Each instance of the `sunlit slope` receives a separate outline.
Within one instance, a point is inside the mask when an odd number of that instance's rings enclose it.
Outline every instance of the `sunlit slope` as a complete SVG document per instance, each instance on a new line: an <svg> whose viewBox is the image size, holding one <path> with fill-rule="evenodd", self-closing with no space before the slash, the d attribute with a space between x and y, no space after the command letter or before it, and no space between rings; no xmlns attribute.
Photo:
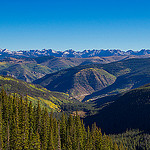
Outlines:
<svg viewBox="0 0 150 150"><path fill-rule="evenodd" d="M40 79L35 81L34 83L39 84L52 91L56 91L68 93L73 97L79 100L82 100L85 96L94 92L110 85L115 82L116 77L106 71L102 69L96 68L91 68L87 67L87 68L83 66L78 66L80 67L76 67L64 70L51 74L47 75Z"/></svg>
<svg viewBox="0 0 150 150"><path fill-rule="evenodd" d="M3 86L5 90L9 93L17 93L22 96L24 97L27 96L29 100L33 102L33 104L37 104L38 99L43 107L46 106L48 109L48 111L52 110L56 111L60 111L60 105L66 103L70 102L69 97L67 94L56 92L52 92L42 87L37 85L31 84L25 82L11 77L5 76L0 76L0 84L1 88Z"/></svg>

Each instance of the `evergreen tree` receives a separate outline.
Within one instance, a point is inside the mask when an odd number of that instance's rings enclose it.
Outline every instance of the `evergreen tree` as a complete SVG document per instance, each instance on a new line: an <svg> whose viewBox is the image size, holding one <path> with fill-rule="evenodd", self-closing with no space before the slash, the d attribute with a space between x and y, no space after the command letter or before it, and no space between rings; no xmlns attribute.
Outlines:
<svg viewBox="0 0 150 150"><path fill-rule="evenodd" d="M19 108L18 104L19 100L16 96L16 109L15 122L16 126L15 124L16 128L15 126L16 133L15 142L15 149L18 150L22 149L21 136L21 129L19 125L21 124L19 118L19 110L18 106Z"/></svg>
<svg viewBox="0 0 150 150"><path fill-rule="evenodd" d="M58 148L57 146L58 150L61 150L61 145L60 132L60 122L58 120Z"/></svg>
<svg viewBox="0 0 150 150"><path fill-rule="evenodd" d="M65 150L66 148L66 118L64 114L64 112L61 117L60 131L61 140L62 150Z"/></svg>
<svg viewBox="0 0 150 150"><path fill-rule="evenodd" d="M35 114L36 120L36 132L37 130L39 134L40 133L41 127L41 109L39 101L38 100L38 105L36 111L36 116Z"/></svg>
<svg viewBox="0 0 150 150"><path fill-rule="evenodd" d="M51 131L53 131L53 135L55 136L53 136L55 147L55 149L58 149L58 142L59 134L58 136L59 133L58 128L58 124L56 119L55 117L53 122L54 122L53 126L54 124L53 128L55 128Z"/></svg>
<svg viewBox="0 0 150 150"><path fill-rule="evenodd" d="M30 139L30 144L29 149L32 150L41 150L41 146L40 137L38 132L35 133L37 134L33 133L32 132L32 137Z"/></svg>
<svg viewBox="0 0 150 150"><path fill-rule="evenodd" d="M114 150L119 150L118 146L115 142L114 145Z"/></svg>
<svg viewBox="0 0 150 150"><path fill-rule="evenodd" d="M29 149L32 149L34 146L32 142L32 141L36 141L37 140L33 138L35 138L34 129L34 119L33 108L31 100L29 106L28 111L29 125Z"/></svg>
<svg viewBox="0 0 150 150"><path fill-rule="evenodd" d="M2 128L3 124L2 119L2 101L0 99L0 150L3 150L3 136L2 131L3 129Z"/></svg>
<svg viewBox="0 0 150 150"><path fill-rule="evenodd" d="M42 144L42 150L48 149L47 148L48 134L47 132L48 128L48 122L47 117L48 119L48 113L46 108L42 110L41 125L41 132L40 137L41 135L41 141L43 141Z"/></svg>
<svg viewBox="0 0 150 150"><path fill-rule="evenodd" d="M52 129L49 133L49 137L48 146L48 150L55 150L55 146L53 138L53 132Z"/></svg>
<svg viewBox="0 0 150 150"><path fill-rule="evenodd" d="M83 130L81 121L79 116L77 114L76 116L75 123L76 127L77 141L79 149L82 149L80 150L84 149L84 130Z"/></svg>
<svg viewBox="0 0 150 150"><path fill-rule="evenodd" d="M28 137L29 139L29 121L28 117L29 119L28 114L28 102L26 99L26 102L23 102L22 100L21 105L21 110L20 114L21 118L20 121L21 119L21 125L20 123L21 129L21 136L22 138L21 137L22 141L22 148L25 150L27 150L29 146L28 141L29 141Z"/></svg>
<svg viewBox="0 0 150 150"><path fill-rule="evenodd" d="M86 137L87 141L85 147L85 149L90 150L92 149L92 141L90 133L90 127L88 125L87 132L87 139Z"/></svg>

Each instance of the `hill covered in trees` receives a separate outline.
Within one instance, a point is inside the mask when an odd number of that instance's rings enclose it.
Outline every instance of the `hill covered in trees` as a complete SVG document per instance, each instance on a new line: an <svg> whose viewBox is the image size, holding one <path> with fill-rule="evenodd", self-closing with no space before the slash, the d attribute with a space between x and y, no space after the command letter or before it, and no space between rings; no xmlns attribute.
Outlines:
<svg viewBox="0 0 150 150"><path fill-rule="evenodd" d="M26 150L30 149L39 150L56 150L54 149L63 150L78 150L76 149L85 150L101 150L99 149L106 150L117 150L134 149L132 150L141 149L145 149L149 148L148 134L143 134L137 131L136 132L130 131L132 132L127 132L120 137L120 135L115 135L107 136L106 134L102 134L101 130L94 123L91 129L89 127L85 128L83 122L77 114L73 116L71 115L68 117L65 115L63 113L58 121L51 111L50 115L45 107L42 110L39 103L33 107L32 102L28 103L28 99L23 100L23 99L18 97L15 93L13 97L12 95L7 95L3 89L0 94L0 149L3 150L11 149L20 150Z"/></svg>
<svg viewBox="0 0 150 150"><path fill-rule="evenodd" d="M33 105L37 104L37 101L39 101L41 106L47 108L50 113L51 110L56 111L61 111L61 105L67 103L73 103L73 100L70 100L69 95L68 95L64 93L56 92L52 92L48 90L47 89L40 86L41 85L36 85L28 83L24 81L16 79L12 77L6 76L0 76L0 87L2 90L2 86L4 88L7 93L16 93L24 98L25 97L27 97L29 101L32 101Z"/></svg>
<svg viewBox="0 0 150 150"><path fill-rule="evenodd" d="M3 89L0 95L0 149L5 149L3 150L10 149L21 150L30 149L39 150L70 149L92 149L90 148L99 149L104 147L106 148L115 149L119 146L115 143L113 143L111 139L107 135L102 135L101 130L94 126L90 132L90 129L86 130L83 123L80 119L78 115L74 116L70 115L68 119L63 113L59 121L54 118L52 113L49 115L46 108L41 109L39 102L37 107L33 107L32 102L28 103L27 98L25 101L21 99L16 96L10 96L12 95L7 96Z"/></svg>
<svg viewBox="0 0 150 150"><path fill-rule="evenodd" d="M106 132L107 133L120 133L125 131L128 129L140 129L141 131L150 132L150 84L128 91L118 95L114 95L112 99L111 98L111 103L99 110L98 114L85 118L85 123L87 124L91 124L95 121L100 128L101 126L102 131ZM97 104L99 108L101 101L104 98L100 98L96 100L95 99L95 104ZM109 99L112 97L108 97L109 98L105 100L107 101Z"/></svg>

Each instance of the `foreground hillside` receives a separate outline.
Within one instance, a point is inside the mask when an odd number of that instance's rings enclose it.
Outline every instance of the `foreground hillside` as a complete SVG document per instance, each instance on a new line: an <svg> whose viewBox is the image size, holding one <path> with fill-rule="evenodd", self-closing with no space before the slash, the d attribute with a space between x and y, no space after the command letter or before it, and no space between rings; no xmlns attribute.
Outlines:
<svg viewBox="0 0 150 150"><path fill-rule="evenodd" d="M26 97L30 100L28 101L32 101L33 105L37 104L37 101L39 101L42 107L46 107L48 110L49 111L53 110L54 111L61 111L61 105L66 103L71 102L68 95L63 93L56 92L52 92L40 86L34 85L35 84L30 84L20 80L18 80L14 78L6 76L0 76L0 87L1 89L3 85L3 87L7 93L16 93L24 97L28 96Z"/></svg>
<svg viewBox="0 0 150 150"><path fill-rule="evenodd" d="M91 124L94 122L96 122L98 126L102 128L102 132L103 131L107 133L119 133L127 130L128 129L139 129L146 132L150 132L150 84L148 84L144 86L136 89L131 90L122 94L114 96L111 103L105 107L100 110L98 114L88 117L84 120L86 124ZM94 102L97 103L101 101L101 97Z"/></svg>
<svg viewBox="0 0 150 150"><path fill-rule="evenodd" d="M49 114L46 108L41 109L40 103L33 107L32 102L28 103L28 99L24 100L15 95L7 95L3 89L0 93L0 150L7 150L9 149L14 150L26 150L30 149L39 150L73 150L121 150L130 149L134 150L141 149L149 149L150 147L149 134L144 134L139 131L127 131L126 133L117 135L110 135L102 134L101 129L94 124L91 129L85 127L83 122L77 114L73 116L71 114L68 118L66 115L62 114L59 120L51 113Z"/></svg>

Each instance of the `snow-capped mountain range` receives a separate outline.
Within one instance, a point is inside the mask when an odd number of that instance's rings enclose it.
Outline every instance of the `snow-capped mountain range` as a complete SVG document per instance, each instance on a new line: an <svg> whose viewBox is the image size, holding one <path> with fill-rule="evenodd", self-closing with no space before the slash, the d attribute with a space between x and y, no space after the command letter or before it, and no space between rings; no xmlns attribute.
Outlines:
<svg viewBox="0 0 150 150"><path fill-rule="evenodd" d="M0 58L13 57L28 57L32 58L34 57L49 56L62 57L66 57L83 58L94 57L98 56L99 57L116 56L122 56L135 55L140 56L145 55L143 56L148 55L150 54L150 50L143 49L139 51L127 50L129 51L124 51L116 49L112 50L103 50L105 49L95 50L96 49L91 50L77 51L70 49L71 50L60 51L56 51L51 49L33 50L26 51L24 50L15 51L11 51L7 49L0 49Z"/></svg>

